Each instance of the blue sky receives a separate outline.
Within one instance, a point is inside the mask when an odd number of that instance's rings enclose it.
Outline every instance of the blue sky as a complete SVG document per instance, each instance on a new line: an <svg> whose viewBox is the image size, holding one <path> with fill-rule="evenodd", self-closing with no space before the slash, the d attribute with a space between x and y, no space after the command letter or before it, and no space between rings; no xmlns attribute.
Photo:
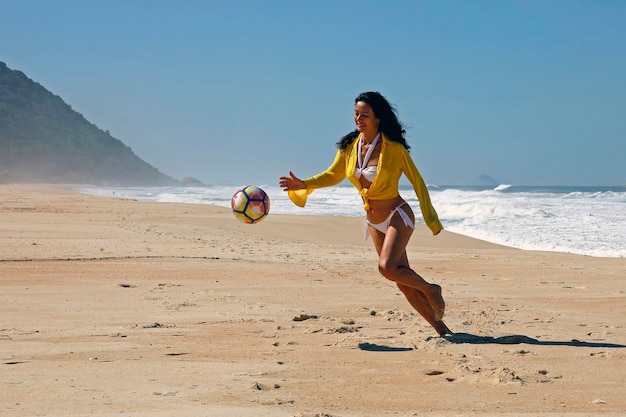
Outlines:
<svg viewBox="0 0 626 417"><path fill-rule="evenodd" d="M46 87L103 130L108 130L146 161L176 179L191 175L211 185L277 184L277 178L291 169L302 178L321 172L332 162L339 137L353 129L353 99L361 91L380 90L397 108L400 119L409 127L407 136L415 162L429 184L454 185L472 184L480 174L489 174L501 183L521 185L626 185L626 1L505 1L365 1L269 1L139 1L135 0L67 1L0 0L0 60Z"/></svg>

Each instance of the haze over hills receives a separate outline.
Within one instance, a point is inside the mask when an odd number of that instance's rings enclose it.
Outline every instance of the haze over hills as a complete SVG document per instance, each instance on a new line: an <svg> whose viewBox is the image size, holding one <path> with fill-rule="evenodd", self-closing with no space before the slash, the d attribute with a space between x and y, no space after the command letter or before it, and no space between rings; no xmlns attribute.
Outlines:
<svg viewBox="0 0 626 417"><path fill-rule="evenodd" d="M179 184L177 180L164 174L138 157L128 146L88 121L60 98L19 71L8 68L4 62L0 62L0 182L26 182L71 183L118 186L158 186Z"/></svg>

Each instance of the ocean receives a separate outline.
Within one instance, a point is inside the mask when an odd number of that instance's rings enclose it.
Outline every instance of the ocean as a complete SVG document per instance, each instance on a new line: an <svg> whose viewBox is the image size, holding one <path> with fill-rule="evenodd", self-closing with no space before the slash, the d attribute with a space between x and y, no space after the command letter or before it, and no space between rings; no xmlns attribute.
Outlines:
<svg viewBox="0 0 626 417"><path fill-rule="evenodd" d="M494 243L527 250L556 251L599 257L626 257L626 187L550 186L526 186L502 185L495 187L455 186L441 186L429 185L431 199L446 230ZM316 190L310 197L305 208L296 207L278 186L259 184L270 196L270 214L349 216L363 217L364 213L360 198L351 184ZM239 186L182 187L141 188L80 188L75 191L93 195L126 198L142 201L208 204L230 207L230 199ZM417 197L410 186L401 186L400 193L411 205L416 213L416 218L421 222Z"/></svg>

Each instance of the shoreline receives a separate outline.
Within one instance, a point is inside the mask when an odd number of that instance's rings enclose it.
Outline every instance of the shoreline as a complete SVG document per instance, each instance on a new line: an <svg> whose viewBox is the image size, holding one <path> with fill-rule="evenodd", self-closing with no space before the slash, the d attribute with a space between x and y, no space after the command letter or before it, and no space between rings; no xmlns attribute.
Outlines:
<svg viewBox="0 0 626 417"><path fill-rule="evenodd" d="M626 219L620 212L619 194L598 190L588 190L584 187L556 187L552 189L541 187L511 187L517 191L512 192L491 190L484 202L479 190L468 190L467 186L449 189L452 194L433 195L446 230L494 243L525 250L544 251L578 254L597 257L626 258L623 248ZM267 186L266 190L272 198L272 214L287 214L362 217L363 213L353 191L354 187L338 187L334 192L322 190L306 209L296 208L288 199L279 187ZM231 187L215 186L207 188L163 188L115 189L107 188L76 191L96 195L113 197L119 195L144 201L173 201L205 204L210 203L229 208ZM409 191L407 202L417 211L417 201L412 198ZM572 221L580 225L576 233L571 227ZM337 203L328 204L323 201L338 198ZM535 193L546 195L533 202ZM460 205L468 209L458 212ZM457 197L451 197L456 193L462 193ZM604 197L595 194L599 192L603 193Z"/></svg>
<svg viewBox="0 0 626 417"><path fill-rule="evenodd" d="M363 242L362 219L274 214L255 226L238 222L227 208L200 204L156 203L92 196L41 185L0 185L0 295L0 355L2 402L6 415L103 416L123 412L138 415L298 416L330 415L334 417L436 415L573 416L583 414L621 415L626 406L622 393L626 372L621 365L626 357L626 259L512 249L444 231L434 238L424 226L418 227L407 250L411 266L428 280L442 285L447 304L445 323L459 335L452 339L441 338L413 311L394 285L376 273L376 254L370 242Z"/></svg>

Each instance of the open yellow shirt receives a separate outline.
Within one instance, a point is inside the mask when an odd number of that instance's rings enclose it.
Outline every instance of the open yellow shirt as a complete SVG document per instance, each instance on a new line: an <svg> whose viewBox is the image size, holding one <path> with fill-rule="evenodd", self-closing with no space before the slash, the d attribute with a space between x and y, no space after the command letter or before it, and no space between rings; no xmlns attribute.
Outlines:
<svg viewBox="0 0 626 417"><path fill-rule="evenodd" d="M423 218L426 224L436 236L443 228L436 212L431 202L427 188L420 174L406 148L401 144L390 140L382 133L382 145L377 168L377 175L369 188L363 188L354 174L357 161L357 145L360 135L344 150L338 150L334 161L326 170L312 177L305 179L306 189L288 191L289 198L298 206L304 207L308 196L314 189L332 186L338 184L346 178L357 188L364 202L365 211L369 209L369 200L381 200L394 198L399 195L399 184L400 176L404 173L412 185L418 197Z"/></svg>

